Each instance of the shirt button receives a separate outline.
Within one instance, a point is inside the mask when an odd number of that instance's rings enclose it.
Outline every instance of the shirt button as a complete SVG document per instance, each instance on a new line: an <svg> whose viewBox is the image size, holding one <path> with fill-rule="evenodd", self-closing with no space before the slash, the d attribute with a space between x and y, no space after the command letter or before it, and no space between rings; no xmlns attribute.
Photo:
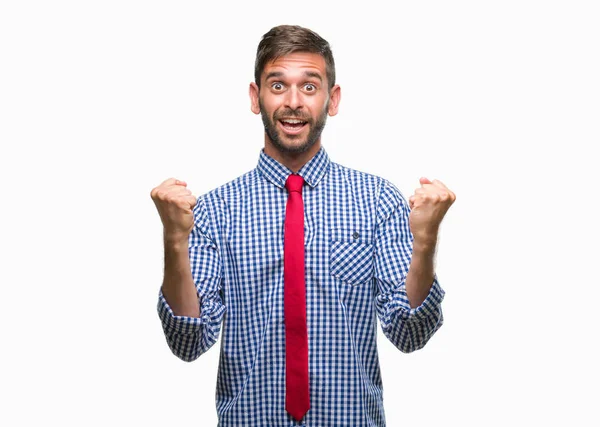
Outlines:
<svg viewBox="0 0 600 427"><path fill-rule="evenodd" d="M356 239L358 239L359 235L359 234L358 232L354 232L353 234L353 238Z"/></svg>

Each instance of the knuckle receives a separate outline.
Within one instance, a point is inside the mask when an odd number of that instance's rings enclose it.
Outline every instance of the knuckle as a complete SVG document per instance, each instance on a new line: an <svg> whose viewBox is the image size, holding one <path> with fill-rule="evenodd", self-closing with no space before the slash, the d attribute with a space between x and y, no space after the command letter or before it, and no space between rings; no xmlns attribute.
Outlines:
<svg viewBox="0 0 600 427"><path fill-rule="evenodd" d="M158 198L159 200L164 201L168 201L169 197L169 192L162 188L157 192Z"/></svg>
<svg viewBox="0 0 600 427"><path fill-rule="evenodd" d="M168 203L178 205L180 198L178 195L174 194L169 194L166 198L166 199Z"/></svg>

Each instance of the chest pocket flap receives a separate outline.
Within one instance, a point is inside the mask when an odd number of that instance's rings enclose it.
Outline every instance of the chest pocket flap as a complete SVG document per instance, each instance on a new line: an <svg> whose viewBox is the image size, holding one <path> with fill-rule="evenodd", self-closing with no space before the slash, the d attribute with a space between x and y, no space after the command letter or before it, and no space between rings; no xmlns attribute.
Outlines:
<svg viewBox="0 0 600 427"><path fill-rule="evenodd" d="M338 228L330 230L330 274L344 282L354 285L358 285L369 281L373 276L374 261L373 256L374 246L372 230L361 228Z"/></svg>

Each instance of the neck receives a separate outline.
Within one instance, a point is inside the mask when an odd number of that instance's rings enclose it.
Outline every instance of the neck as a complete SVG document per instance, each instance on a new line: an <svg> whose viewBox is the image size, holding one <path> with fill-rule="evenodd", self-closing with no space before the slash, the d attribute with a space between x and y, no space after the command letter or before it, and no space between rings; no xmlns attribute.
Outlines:
<svg viewBox="0 0 600 427"><path fill-rule="evenodd" d="M316 142L307 151L299 153L291 153L286 151L282 151L276 148L270 140L268 136L265 133L265 141L264 152L271 157L288 168L295 173L296 173L311 159L317 154L321 147L320 139Z"/></svg>

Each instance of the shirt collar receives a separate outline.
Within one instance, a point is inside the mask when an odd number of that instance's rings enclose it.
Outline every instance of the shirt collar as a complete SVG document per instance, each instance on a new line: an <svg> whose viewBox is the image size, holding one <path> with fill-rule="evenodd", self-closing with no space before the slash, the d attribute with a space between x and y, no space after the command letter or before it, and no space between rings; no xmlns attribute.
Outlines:
<svg viewBox="0 0 600 427"><path fill-rule="evenodd" d="M329 157L322 146L317 154L301 167L297 174L301 176L310 187L316 187L328 170L330 163ZM260 153L257 169L270 182L278 187L283 188L288 177L293 172L288 168L264 152L263 148Z"/></svg>

